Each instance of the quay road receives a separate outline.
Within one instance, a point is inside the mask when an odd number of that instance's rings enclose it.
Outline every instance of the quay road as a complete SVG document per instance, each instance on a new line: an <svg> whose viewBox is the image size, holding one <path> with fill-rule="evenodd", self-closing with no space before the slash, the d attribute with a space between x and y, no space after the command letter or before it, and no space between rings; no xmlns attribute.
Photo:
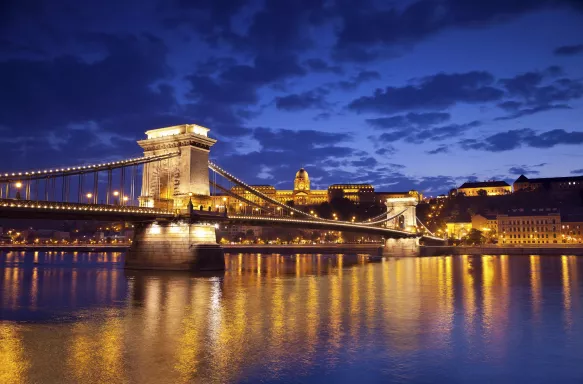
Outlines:
<svg viewBox="0 0 583 384"><path fill-rule="evenodd" d="M129 248L129 244L84 244L70 245L48 244L47 245L41 244L0 244L0 251L69 251L73 252L77 251L86 252L124 252Z"/></svg>
<svg viewBox="0 0 583 384"><path fill-rule="evenodd" d="M247 245L243 244L227 245L223 245L225 253L258 253L301 254L313 253L328 254L363 254L378 255L382 254L382 244L378 243L356 244L344 243L346 244L325 244L301 245L297 244L285 245L259 245L251 244Z"/></svg>
<svg viewBox="0 0 583 384"><path fill-rule="evenodd" d="M285 254L306 253L363 253L375 255L380 253L382 246L380 243L370 243L368 244L327 244L305 245L294 244L288 245L261 245L249 244L223 245L225 253L281 253ZM64 251L105 252L109 251L116 252L124 252L129 248L129 244L88 244L66 245L18 244L5 244L0 246L0 251Z"/></svg>

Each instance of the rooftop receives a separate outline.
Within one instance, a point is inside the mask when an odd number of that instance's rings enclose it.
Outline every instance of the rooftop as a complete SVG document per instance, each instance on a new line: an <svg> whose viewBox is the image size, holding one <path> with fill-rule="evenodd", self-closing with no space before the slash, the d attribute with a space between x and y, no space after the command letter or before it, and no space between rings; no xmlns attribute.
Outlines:
<svg viewBox="0 0 583 384"><path fill-rule="evenodd" d="M510 185L504 181L486 181L484 182L467 182L463 184L459 187L459 189L470 188L478 188L499 187L510 187Z"/></svg>
<svg viewBox="0 0 583 384"><path fill-rule="evenodd" d="M564 182L575 181L583 181L583 176L560 177L542 178L527 178L526 176L522 175L515 181L515 183L519 182L542 183Z"/></svg>
<svg viewBox="0 0 583 384"><path fill-rule="evenodd" d="M529 209L522 208L518 209L513 209L509 210L506 214L502 214L499 216L509 216L513 217L530 216L541 216L556 215L560 214L559 209L555 208L531 208Z"/></svg>

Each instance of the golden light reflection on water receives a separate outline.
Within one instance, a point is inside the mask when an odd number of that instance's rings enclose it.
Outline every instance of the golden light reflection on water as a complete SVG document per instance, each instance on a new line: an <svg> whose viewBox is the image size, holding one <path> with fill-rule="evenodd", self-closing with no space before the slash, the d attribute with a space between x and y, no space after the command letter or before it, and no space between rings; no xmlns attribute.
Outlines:
<svg viewBox="0 0 583 384"><path fill-rule="evenodd" d="M482 353L498 361L508 355L508 339L514 321L527 322L530 315L535 325L543 321L543 290L553 288L553 278L559 278L560 307L566 327L573 328L579 306L578 260L570 256L552 257L471 256L404 259L385 259L380 263L369 263L363 256L295 255L236 255L226 255L227 272L214 276L192 276L185 274L157 274L126 271L43 268L37 266L27 269L12 265L0 270L0 298L4 311L22 308L38 311L60 304L67 308L78 306L79 317L63 323L53 321L48 325L0 323L0 383L36 382L190 382L221 383L241 380L250 371L261 372L261 377L268 381L294 374L303 375L315 366L336 369L343 363L356 360L368 348L402 358L405 364L422 350L432 350L438 360L453 358L456 333L468 344L474 354ZM525 286L529 293L525 296L515 296L512 285ZM525 305L528 313L515 317L512 309ZM554 265L559 274L542 277L545 268L552 270ZM34 358L42 352L42 359Z"/></svg>

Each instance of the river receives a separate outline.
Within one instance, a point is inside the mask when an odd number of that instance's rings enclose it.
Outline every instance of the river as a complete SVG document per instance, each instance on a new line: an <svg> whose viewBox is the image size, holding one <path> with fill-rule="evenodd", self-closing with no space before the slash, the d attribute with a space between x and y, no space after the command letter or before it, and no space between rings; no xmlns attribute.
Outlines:
<svg viewBox="0 0 583 384"><path fill-rule="evenodd" d="M234 254L225 256L228 271L219 274L197 275L127 271L123 269L123 253L0 252L0 383L329 383L402 382L425 383L583 383L583 257L568 256L463 256L384 259L379 262L367 262L366 257L354 255L270 255Z"/></svg>

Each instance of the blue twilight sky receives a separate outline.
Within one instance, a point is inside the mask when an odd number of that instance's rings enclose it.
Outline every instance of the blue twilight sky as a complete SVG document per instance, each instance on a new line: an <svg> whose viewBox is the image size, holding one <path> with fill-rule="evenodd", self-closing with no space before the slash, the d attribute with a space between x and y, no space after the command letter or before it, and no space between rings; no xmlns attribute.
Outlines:
<svg viewBox="0 0 583 384"><path fill-rule="evenodd" d="M255 1L233 0L95 0L77 1L7 0L0 7L0 171L75 164L134 156L141 151L135 143L147 129L193 122L211 128L211 135L219 141L210 154L219 164L248 181L290 189L296 169L305 166L315 188L343 182L371 183L379 190L419 189L428 194L440 193L467 180L514 179L521 175L546 177L583 174L583 0L275 0Z"/></svg>

